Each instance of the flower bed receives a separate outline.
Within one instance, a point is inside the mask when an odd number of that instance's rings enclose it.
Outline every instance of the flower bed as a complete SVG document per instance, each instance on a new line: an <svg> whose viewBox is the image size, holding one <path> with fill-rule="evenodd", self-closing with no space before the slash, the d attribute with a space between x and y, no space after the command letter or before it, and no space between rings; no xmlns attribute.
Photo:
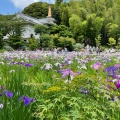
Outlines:
<svg viewBox="0 0 120 120"><path fill-rule="evenodd" d="M85 53L75 52L62 53L58 54L53 52L27 51L14 51L10 52L5 52L0 54L0 118L3 120L103 120L119 120L120 118L120 65L120 57L117 55L112 56L110 55L107 56L103 54L99 56L94 54L90 55Z"/></svg>

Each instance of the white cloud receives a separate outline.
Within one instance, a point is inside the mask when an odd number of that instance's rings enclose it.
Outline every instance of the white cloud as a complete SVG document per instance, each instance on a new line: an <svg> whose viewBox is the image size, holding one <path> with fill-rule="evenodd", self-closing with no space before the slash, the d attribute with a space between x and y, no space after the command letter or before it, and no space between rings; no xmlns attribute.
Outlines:
<svg viewBox="0 0 120 120"><path fill-rule="evenodd" d="M54 0L10 0L14 5L16 8L24 9L26 7L35 2L43 1L46 2L50 3L54 3Z"/></svg>

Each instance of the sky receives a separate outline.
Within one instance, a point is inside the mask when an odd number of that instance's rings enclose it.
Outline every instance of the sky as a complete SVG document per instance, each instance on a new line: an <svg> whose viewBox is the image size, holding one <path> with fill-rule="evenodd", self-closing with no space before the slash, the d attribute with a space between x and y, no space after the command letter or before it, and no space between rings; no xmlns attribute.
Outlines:
<svg viewBox="0 0 120 120"><path fill-rule="evenodd" d="M54 0L0 0L0 14L4 15L8 15L9 13L9 15L14 14L18 12L20 12L26 7L35 2L39 2L39 1L43 2L54 3Z"/></svg>

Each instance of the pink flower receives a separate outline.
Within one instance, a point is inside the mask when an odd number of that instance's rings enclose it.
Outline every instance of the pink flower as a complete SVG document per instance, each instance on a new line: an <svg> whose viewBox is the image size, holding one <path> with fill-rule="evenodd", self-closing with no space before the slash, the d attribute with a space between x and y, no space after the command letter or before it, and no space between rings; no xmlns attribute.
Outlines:
<svg viewBox="0 0 120 120"><path fill-rule="evenodd" d="M71 69L68 68L64 70L60 70L61 75L62 73L62 78L65 78L67 76L73 76L73 77L79 74L80 74L80 72L76 72L76 73L71 70Z"/></svg>
<svg viewBox="0 0 120 120"><path fill-rule="evenodd" d="M100 62L97 62L91 66L93 69L98 70L100 67Z"/></svg>

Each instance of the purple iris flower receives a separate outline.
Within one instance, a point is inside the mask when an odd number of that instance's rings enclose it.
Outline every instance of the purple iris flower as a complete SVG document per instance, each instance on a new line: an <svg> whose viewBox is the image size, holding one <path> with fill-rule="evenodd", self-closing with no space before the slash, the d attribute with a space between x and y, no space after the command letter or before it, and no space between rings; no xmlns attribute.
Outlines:
<svg viewBox="0 0 120 120"><path fill-rule="evenodd" d="M11 65L14 65L16 63L13 61L12 60Z"/></svg>
<svg viewBox="0 0 120 120"><path fill-rule="evenodd" d="M20 65L24 65L24 62L17 62L16 64Z"/></svg>
<svg viewBox="0 0 120 120"><path fill-rule="evenodd" d="M13 93L9 91L6 91L6 95L9 99L10 98L13 96Z"/></svg>
<svg viewBox="0 0 120 120"><path fill-rule="evenodd" d="M75 76L81 73L79 72L74 73L71 69L68 68L64 70L60 70L61 75L62 73L62 78L65 78L66 76L70 77L68 76Z"/></svg>
<svg viewBox="0 0 120 120"><path fill-rule="evenodd" d="M21 96L23 97L19 98L19 101L23 100L25 106L29 105L31 102L35 101L35 99L34 98L30 98L26 96Z"/></svg>
<svg viewBox="0 0 120 120"><path fill-rule="evenodd" d="M117 68L114 66L110 66L112 67L109 67L103 70L108 73L109 76L115 77L116 76Z"/></svg>
<svg viewBox="0 0 120 120"><path fill-rule="evenodd" d="M6 92L6 96L9 98L11 98L13 95L14 94L10 91L8 91L4 90L1 94L0 92L0 96L3 96Z"/></svg>
<svg viewBox="0 0 120 120"><path fill-rule="evenodd" d="M28 67L32 67L33 65L34 64L26 63L25 66Z"/></svg>
<svg viewBox="0 0 120 120"><path fill-rule="evenodd" d="M5 58L3 59L7 61L11 59L7 57L5 57Z"/></svg>
<svg viewBox="0 0 120 120"><path fill-rule="evenodd" d="M118 81L115 85L118 90L120 87L120 80L118 80Z"/></svg>
<svg viewBox="0 0 120 120"><path fill-rule="evenodd" d="M61 75L62 73L62 78L66 78L65 77L70 75L73 76L74 75L72 70L70 69L66 69L64 70L60 70Z"/></svg>

